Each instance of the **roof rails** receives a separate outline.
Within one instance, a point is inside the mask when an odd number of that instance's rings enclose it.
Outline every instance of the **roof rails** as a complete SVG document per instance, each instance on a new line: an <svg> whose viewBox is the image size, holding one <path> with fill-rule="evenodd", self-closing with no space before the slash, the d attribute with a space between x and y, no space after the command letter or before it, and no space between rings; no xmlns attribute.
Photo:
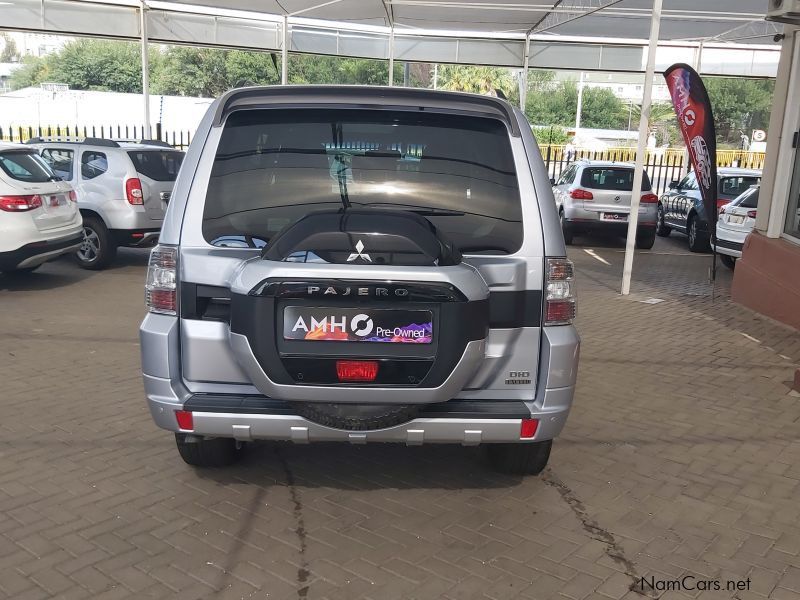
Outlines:
<svg viewBox="0 0 800 600"><path fill-rule="evenodd" d="M155 146L167 148L174 149L174 146L164 141L156 139L121 139L117 138L116 142L127 143L135 143L145 145Z"/></svg>
<svg viewBox="0 0 800 600"><path fill-rule="evenodd" d="M110 147L119 147L119 145L116 141L109 139L93 137L86 137L54 136L42 136L31 138L25 142L26 144L45 143L53 142L60 143L66 143L83 144Z"/></svg>

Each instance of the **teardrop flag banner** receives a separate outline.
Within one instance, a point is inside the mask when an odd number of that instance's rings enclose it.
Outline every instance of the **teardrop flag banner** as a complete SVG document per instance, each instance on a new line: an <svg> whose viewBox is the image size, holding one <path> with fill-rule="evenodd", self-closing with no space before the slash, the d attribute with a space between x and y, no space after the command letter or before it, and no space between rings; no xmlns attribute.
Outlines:
<svg viewBox="0 0 800 600"><path fill-rule="evenodd" d="M699 224L706 220L712 246L716 246L716 228L718 213L717 199L718 190L715 127L711 104L707 91L699 74L690 65L679 63L669 67L664 74L678 122L691 162L702 197L704 215L700 215ZM716 273L716 252L712 268L712 278ZM700 235L706 233L701 230Z"/></svg>

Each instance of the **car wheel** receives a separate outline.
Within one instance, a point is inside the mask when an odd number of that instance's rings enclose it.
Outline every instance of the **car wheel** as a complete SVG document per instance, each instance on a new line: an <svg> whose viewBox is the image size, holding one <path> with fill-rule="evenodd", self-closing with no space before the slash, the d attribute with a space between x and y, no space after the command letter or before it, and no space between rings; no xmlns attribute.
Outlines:
<svg viewBox="0 0 800 600"><path fill-rule="evenodd" d="M698 253L707 252L709 248L709 242L699 230L697 222L698 220L696 216L691 216L687 226L688 244L690 251Z"/></svg>
<svg viewBox="0 0 800 600"><path fill-rule="evenodd" d="M410 405L370 405L298 402L293 405L299 415L317 424L338 429L358 431L363 430L381 429L409 422L418 414L418 407Z"/></svg>
<svg viewBox="0 0 800 600"><path fill-rule="evenodd" d="M729 269L734 270L736 262L736 258L732 257L728 255L720 254L720 258L722 263Z"/></svg>
<svg viewBox="0 0 800 600"><path fill-rule="evenodd" d="M666 225L665 219L665 215L663 206L659 203L657 211L657 219L656 234L661 237L668 237L673 229Z"/></svg>
<svg viewBox="0 0 800 600"><path fill-rule="evenodd" d="M494 469L503 473L518 475L538 475L547 465L551 449L552 440L529 443L486 444L486 451L490 462Z"/></svg>
<svg viewBox="0 0 800 600"><path fill-rule="evenodd" d="M199 467L220 467L230 465L237 461L241 454L241 450L237 446L237 442L231 438L202 438L190 437L185 434L176 433L175 437L178 450L181 457L187 464Z"/></svg>
<svg viewBox="0 0 800 600"><path fill-rule="evenodd" d="M567 222L565 218L564 212L563 210L559 212L559 219L564 239L566 245L572 245L573 241L574 234L571 227Z"/></svg>
<svg viewBox="0 0 800 600"><path fill-rule="evenodd" d="M80 247L76 252L75 256L78 263L82 268L90 270L99 270L108 266L115 259L117 249L111 238L110 233L103 222L95 217L84 217L83 221L84 231L84 238Z"/></svg>
<svg viewBox="0 0 800 600"><path fill-rule="evenodd" d="M638 231L636 237L636 249L647 250L651 249L654 245L656 237L656 231L653 229L647 229L649 230Z"/></svg>

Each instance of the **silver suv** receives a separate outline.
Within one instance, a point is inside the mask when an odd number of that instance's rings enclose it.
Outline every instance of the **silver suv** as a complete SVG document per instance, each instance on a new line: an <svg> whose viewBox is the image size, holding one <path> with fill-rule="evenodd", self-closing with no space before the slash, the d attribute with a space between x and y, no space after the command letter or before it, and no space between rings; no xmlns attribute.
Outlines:
<svg viewBox="0 0 800 600"><path fill-rule="evenodd" d="M506 473L539 473L547 463L553 438L562 430L572 403L580 342L572 323L575 313L573 265L568 261L549 182L534 136L523 114L504 101L486 96L398 88L292 87L234 89L216 101L203 119L180 171L157 246L152 252L146 280L147 315L140 328L142 368L150 412L159 427L175 432L179 453L189 465L208 466L232 463L246 443L256 440L371 442L485 444L491 462Z"/></svg>
<svg viewBox="0 0 800 600"><path fill-rule="evenodd" d="M114 260L118 246L149 246L156 243L166 208L184 153L163 142L151 140L133 141L117 141L100 138L86 138L75 140L67 138L33 138L27 142L35 147L57 175L72 185L77 194L78 204L84 223L84 240L76 255L77 262L86 269L97 270L106 267Z"/></svg>
<svg viewBox="0 0 800 600"><path fill-rule="evenodd" d="M631 206L634 172L634 164L603 161L580 160L574 163L562 172L558 180L551 180L555 199L565 241L569 246L576 234L605 232L611 234L626 235ZM645 171L642 182L636 239L636 248L649 250L655 244L658 197L653 193L650 179Z"/></svg>

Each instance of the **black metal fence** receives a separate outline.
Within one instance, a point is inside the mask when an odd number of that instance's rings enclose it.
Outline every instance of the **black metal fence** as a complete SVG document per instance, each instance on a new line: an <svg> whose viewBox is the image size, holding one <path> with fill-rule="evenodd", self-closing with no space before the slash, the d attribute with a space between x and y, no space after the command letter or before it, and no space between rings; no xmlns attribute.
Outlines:
<svg viewBox="0 0 800 600"><path fill-rule="evenodd" d="M106 126L75 126L18 126L0 127L0 141L24 142L34 137L87 137L108 138L120 140L135 140L147 138L143 126L118 124ZM164 130L161 123L156 123L151 130L149 139L155 139L163 141L184 150L188 147L192 136L192 130Z"/></svg>

